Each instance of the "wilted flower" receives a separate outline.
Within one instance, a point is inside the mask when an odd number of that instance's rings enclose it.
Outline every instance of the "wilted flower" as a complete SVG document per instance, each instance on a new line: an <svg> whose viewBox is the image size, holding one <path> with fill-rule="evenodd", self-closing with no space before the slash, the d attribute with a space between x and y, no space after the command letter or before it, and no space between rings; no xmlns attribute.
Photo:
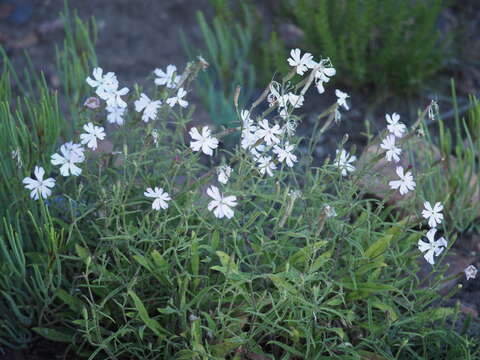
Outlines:
<svg viewBox="0 0 480 360"><path fill-rule="evenodd" d="M474 279L475 279L478 271L476 267L473 265L469 265L468 267L464 269L464 270L466 277L467 280Z"/></svg>
<svg viewBox="0 0 480 360"><path fill-rule="evenodd" d="M397 137L402 137L406 130L406 126L403 123L399 122L400 118L400 115L396 113L391 114L393 115L386 114L386 119L388 124L387 127L388 131L393 134Z"/></svg>
<svg viewBox="0 0 480 360"><path fill-rule="evenodd" d="M432 228L436 227L437 225L441 223L443 218L443 214L440 212L443 210L443 206L440 202L436 202L433 209L431 205L427 200L424 204L424 208L425 208L422 212L422 216L426 219L428 219L428 225Z"/></svg>
<svg viewBox="0 0 480 360"><path fill-rule="evenodd" d="M228 181L230 177L232 172L232 168L228 165L218 166L217 171L218 181L223 184L226 184Z"/></svg>
<svg viewBox="0 0 480 360"><path fill-rule="evenodd" d="M351 155L346 151L343 148L341 151L337 150L336 151L336 159L333 164L338 167L341 171L342 176L346 176L348 172L352 172L356 169L355 168L351 163L357 160L355 155Z"/></svg>
<svg viewBox="0 0 480 360"><path fill-rule="evenodd" d="M15 160L16 160L18 169L19 168L22 168L23 164L23 162L21 156L21 152L19 148L12 150L11 155L12 159Z"/></svg>
<svg viewBox="0 0 480 360"><path fill-rule="evenodd" d="M433 228L428 231L426 235L428 242L422 241L421 238L418 242L418 247L421 252L424 253L424 257L427 262L433 265L434 263L434 256L439 256L447 245L447 241L442 237L435 241L435 234L437 230L436 228Z"/></svg>
<svg viewBox="0 0 480 360"><path fill-rule="evenodd" d="M96 126L91 123L91 122L84 125L83 129L87 132L80 135L81 141L82 144L86 144L89 149L95 150L97 147L97 139L102 140L104 139L106 134L105 135L104 128L102 127Z"/></svg>
<svg viewBox="0 0 480 360"><path fill-rule="evenodd" d="M41 195L45 199L52 194L51 188L55 187L55 179L51 178L43 179L45 172L43 168L35 165L34 174L36 179L28 177L24 178L23 181L26 189L31 190L30 197L37 201Z"/></svg>
<svg viewBox="0 0 480 360"><path fill-rule="evenodd" d="M217 148L219 144L219 142L216 138L212 137L210 129L206 125L202 129L202 133L200 134L197 128L193 127L189 133L193 140L196 140L190 142L190 146L195 153L201 149L204 154L211 156L213 155L213 150Z"/></svg>
<svg viewBox="0 0 480 360"><path fill-rule="evenodd" d="M397 174L400 178L400 180L396 180L388 182L391 189L399 189L399 191L401 195L405 195L410 190L414 190L416 185L417 184L413 181L413 177L410 171L404 173L404 171L403 167L399 166L395 169Z"/></svg>
<svg viewBox="0 0 480 360"><path fill-rule="evenodd" d="M161 188L157 187L155 187L152 191L152 188L147 188L145 192L144 191L144 196L151 198L155 198L152 204L152 209L157 210L163 209L167 209L169 205L168 204L167 202L171 200L171 199L170 195Z"/></svg>
<svg viewBox="0 0 480 360"><path fill-rule="evenodd" d="M323 209L325 214L327 218L329 218L337 216L337 214L334 208L327 204L328 205L325 205Z"/></svg>
<svg viewBox="0 0 480 360"><path fill-rule="evenodd" d="M436 118L439 114L439 108L438 104L435 100L431 100L431 102L429 106L428 107L428 116L430 120L435 120Z"/></svg>
<svg viewBox="0 0 480 360"><path fill-rule="evenodd" d="M390 134L383 141L380 146L383 149L387 150L386 155L387 161L392 161L392 158L396 163L400 160L399 156L402 150L399 148L395 146L395 136Z"/></svg>
<svg viewBox="0 0 480 360"><path fill-rule="evenodd" d="M154 81L156 85L160 86L164 85L168 88L172 88L172 89L177 87L180 81L180 77L177 73L177 67L171 64L166 67L166 72L158 68L155 69L154 72L157 77Z"/></svg>
<svg viewBox="0 0 480 360"><path fill-rule="evenodd" d="M236 196L228 196L224 197L219 191L218 187L211 185L207 190L207 195L213 199L208 205L208 210L214 213L215 217L220 218L226 217L229 219L234 216L234 211L230 208L237 206Z"/></svg>

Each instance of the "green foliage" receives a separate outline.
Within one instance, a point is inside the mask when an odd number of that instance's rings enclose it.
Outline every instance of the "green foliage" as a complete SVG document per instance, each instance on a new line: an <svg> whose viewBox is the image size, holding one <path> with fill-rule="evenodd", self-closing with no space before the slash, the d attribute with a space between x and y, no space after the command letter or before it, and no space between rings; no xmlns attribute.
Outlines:
<svg viewBox="0 0 480 360"><path fill-rule="evenodd" d="M480 147L480 104L473 95L470 99L469 109L465 116L461 118L458 107L454 84L452 81L452 96L453 120L448 123L437 114L428 125L423 127L423 131L426 135L429 142L436 143L436 147L427 148L424 154L429 171L427 185L424 190L426 197L435 199L444 203L447 208L448 220L451 227L461 233L467 230L471 230L480 214L480 188L478 175L480 167L479 161ZM438 125L438 133L429 129L434 125Z"/></svg>
<svg viewBox="0 0 480 360"><path fill-rule="evenodd" d="M194 49L182 35L184 47L191 60L200 55L211 65L198 76L200 80L197 85L197 90L205 107L208 111L214 124L231 127L237 122L234 104L234 97L237 87L241 87L239 102L244 103L251 98L255 85L255 73L254 68L250 66L248 61L252 47L252 20L244 7L246 25L233 24L221 16L215 16L210 26L201 12L197 13L197 18L205 47L201 49Z"/></svg>
<svg viewBox="0 0 480 360"><path fill-rule="evenodd" d="M351 86L360 86L373 85L380 90L401 91L411 91L419 88L425 80L440 69L445 56L444 48L439 39L436 28L439 15L444 6L444 0L401 1L391 0L282 0L282 11L284 18L294 21L304 33L304 41L302 45L306 51L330 58L337 69L342 81Z"/></svg>
<svg viewBox="0 0 480 360"><path fill-rule="evenodd" d="M3 70L0 80L0 169L1 176L0 199L3 205L0 210L0 287L2 297L0 304L0 344L16 348L26 347L34 339L32 329L43 335L42 325L52 320L53 300L64 281L61 255L64 250L64 232L57 226L61 219L53 218L46 206L32 207L28 196L19 196L26 193L20 179L30 175L33 168L41 163L49 173L51 154L55 152L62 133L71 134L85 95L84 83L87 72L92 67L95 56L88 25L66 13L65 20L66 38L63 49L56 52L66 103L72 111L70 118L61 112L57 93L49 89L43 75L35 73L31 66L22 74L17 74L12 64L2 49ZM58 200L67 205L68 200ZM12 90L12 82L17 87Z"/></svg>

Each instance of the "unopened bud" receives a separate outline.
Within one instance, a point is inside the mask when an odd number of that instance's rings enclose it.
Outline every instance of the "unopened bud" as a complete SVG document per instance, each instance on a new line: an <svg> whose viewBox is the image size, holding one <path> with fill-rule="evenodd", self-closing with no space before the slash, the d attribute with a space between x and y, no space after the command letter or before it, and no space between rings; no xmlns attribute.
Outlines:
<svg viewBox="0 0 480 360"><path fill-rule="evenodd" d="M90 109L96 109L100 107L100 99L96 97L90 97L85 101L84 106Z"/></svg>

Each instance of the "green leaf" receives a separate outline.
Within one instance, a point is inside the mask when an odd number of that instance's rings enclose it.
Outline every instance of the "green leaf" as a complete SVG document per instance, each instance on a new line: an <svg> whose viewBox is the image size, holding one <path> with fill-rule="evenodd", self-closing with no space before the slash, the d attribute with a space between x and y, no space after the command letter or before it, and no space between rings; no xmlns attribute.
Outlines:
<svg viewBox="0 0 480 360"><path fill-rule="evenodd" d="M71 343L73 340L73 334L69 334L66 330L67 329L62 329L62 331L60 331L48 328L34 327L35 328L31 329L43 337L49 340L58 342L62 342Z"/></svg>
<svg viewBox="0 0 480 360"><path fill-rule="evenodd" d="M138 296L132 290L128 290L128 294L133 300L140 317L147 327L149 327L156 335L160 337L164 337L167 332L158 322L150 317L144 305Z"/></svg>
<svg viewBox="0 0 480 360"><path fill-rule="evenodd" d="M379 239L374 243L365 251L364 256L371 259L376 257L382 254L387 250L390 245L391 240L393 237L392 233L384 236Z"/></svg>

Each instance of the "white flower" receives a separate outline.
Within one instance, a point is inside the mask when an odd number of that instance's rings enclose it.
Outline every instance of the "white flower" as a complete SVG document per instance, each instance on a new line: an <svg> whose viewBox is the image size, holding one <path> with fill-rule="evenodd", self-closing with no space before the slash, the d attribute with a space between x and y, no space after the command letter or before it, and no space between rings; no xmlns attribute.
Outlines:
<svg viewBox="0 0 480 360"><path fill-rule="evenodd" d="M35 165L34 174L37 179L33 179L29 177L24 178L23 181L26 189L31 190L30 197L37 201L41 195L45 199L52 194L51 188L55 187L55 179L51 178L43 179L45 172L43 168Z"/></svg>
<svg viewBox="0 0 480 360"><path fill-rule="evenodd" d="M104 100L106 100L107 106L112 107L116 107L127 108L127 103L120 97L126 95L129 91L130 90L126 87L125 87L121 89L116 88L105 94Z"/></svg>
<svg viewBox="0 0 480 360"><path fill-rule="evenodd" d="M401 138L406 130L406 126L403 123L399 122L400 118L400 115L396 113L391 114L393 115L386 114L385 118L388 124L387 127L388 131L393 134L397 137Z"/></svg>
<svg viewBox="0 0 480 360"><path fill-rule="evenodd" d="M395 146L395 136L391 134L390 133L383 141L380 145L381 148L387 150L386 155L387 161L392 161L392 158L397 163L400 159L399 155L400 155L402 150L399 148Z"/></svg>
<svg viewBox="0 0 480 360"><path fill-rule="evenodd" d="M337 216L337 214L334 208L327 204L328 205L325 205L323 209L325 214L327 218L329 218Z"/></svg>
<svg viewBox="0 0 480 360"><path fill-rule="evenodd" d="M155 199L152 204L152 209L157 210L163 209L167 209L169 205L168 204L167 202L171 200L171 199L170 195L161 188L157 187L155 187L152 191L152 188L147 188L145 192L144 191L144 196Z"/></svg>
<svg viewBox="0 0 480 360"><path fill-rule="evenodd" d="M336 159L333 164L341 170L342 177L343 176L347 176L348 172L352 172L356 169L355 168L351 163L357 160L355 155L351 155L343 149L341 151L337 150L336 151Z"/></svg>
<svg viewBox="0 0 480 360"><path fill-rule="evenodd" d="M273 149L273 153L277 154L278 159L279 163L285 161L288 167L293 167L295 161L296 163L297 161L297 156L292 153L293 149L294 150L295 146L291 144L290 145L288 141L284 143L284 148L279 147L281 146L275 145Z"/></svg>
<svg viewBox="0 0 480 360"><path fill-rule="evenodd" d="M188 105L188 101L182 99L188 93L182 88L179 88L176 96L169 98L166 101L167 103L170 107L174 107L177 103L182 107L186 108Z"/></svg>
<svg viewBox="0 0 480 360"><path fill-rule="evenodd" d="M207 190L207 195L214 199L208 204L208 210L214 213L215 217L220 218L226 217L229 219L233 217L234 211L230 208L237 206L236 196L228 196L224 197L219 191L218 187L211 185Z"/></svg>
<svg viewBox="0 0 480 360"><path fill-rule="evenodd" d="M156 85L160 86L164 85L168 88L172 88L172 89L177 87L180 81L181 77L178 75L176 75L177 71L177 69L175 65L169 64L166 69L166 72L158 68L156 68L154 72L157 77L154 81Z"/></svg>
<svg viewBox="0 0 480 360"><path fill-rule="evenodd" d="M440 212L443 210L443 206L440 202L436 202L433 209L431 205L427 200L424 204L424 208L425 208L422 212L422 216L426 219L428 219L428 225L432 228L436 227L437 225L441 223L443 219L443 214Z"/></svg>
<svg viewBox="0 0 480 360"><path fill-rule="evenodd" d="M74 164L81 163L85 160L84 151L83 147L77 144L73 144L71 141L62 145L60 149L61 155L56 153L51 156L51 163L54 165L61 165L60 172L62 176L69 176L70 174L76 176L80 175L83 170Z"/></svg>
<svg viewBox="0 0 480 360"><path fill-rule="evenodd" d="M304 96L302 95L297 95L291 92L287 94L287 96L288 100L293 107L296 108L300 108L302 105L303 107L304 100Z"/></svg>
<svg viewBox="0 0 480 360"><path fill-rule="evenodd" d="M337 103L339 106L343 106L346 110L349 110L348 103L347 105L346 99L350 97L347 93L345 93L340 90L336 89L335 92L335 93L337 97Z"/></svg>
<svg viewBox="0 0 480 360"><path fill-rule="evenodd" d="M103 69L99 67L93 69L93 75L94 79L87 77L86 81L91 87L96 88L96 92L99 97L105 100L109 96L107 95L118 88L118 82L116 76L113 72L109 72L103 75Z"/></svg>
<svg viewBox="0 0 480 360"><path fill-rule="evenodd" d="M220 183L225 184L227 183L231 175L232 171L233 171L231 167L227 165L225 165L217 168L217 172L218 180Z"/></svg>
<svg viewBox="0 0 480 360"><path fill-rule="evenodd" d="M396 180L388 182L391 189L399 189L401 195L405 195L410 190L414 190L416 185L417 184L413 181L413 177L410 171L404 174L404 170L403 167L399 166L396 168L396 172L400 179L401 180Z"/></svg>
<svg viewBox="0 0 480 360"><path fill-rule="evenodd" d="M192 150L196 152L201 150L205 154L211 156L213 155L213 150L217 148L219 144L219 142L216 138L212 137L210 129L206 125L202 129L202 133L200 134L197 128L193 127L189 133L193 140L196 140L190 142L190 146Z"/></svg>
<svg viewBox="0 0 480 360"><path fill-rule="evenodd" d="M308 70L308 68L312 68L314 66L313 57L310 53L306 53L302 56L299 55L301 55L301 51L297 48L298 49L292 49L290 53L290 58L286 59L291 67L296 67L296 73L302 76Z"/></svg>
<svg viewBox="0 0 480 360"><path fill-rule="evenodd" d="M273 174L272 170L276 170L276 166L275 164L270 156L261 156L256 159L257 163L258 161L259 171L263 176L266 173L271 177Z"/></svg>
<svg viewBox="0 0 480 360"><path fill-rule="evenodd" d="M273 144L276 144L280 142L280 139L275 135L281 135L283 132L281 128L280 128L278 124L274 125L271 129L269 126L268 119L264 119L259 122L260 127L255 133L255 135L259 138L263 138L267 145L269 146Z"/></svg>
<svg viewBox="0 0 480 360"><path fill-rule="evenodd" d="M134 102L136 112L143 112L142 119L144 122L148 122L150 120L155 120L157 113L158 109L161 105L161 100L152 101L146 94L142 93L139 99Z"/></svg>
<svg viewBox="0 0 480 360"><path fill-rule="evenodd" d="M429 263L433 265L434 263L434 256L439 256L447 245L447 241L442 237L435 241L435 234L437 230L436 228L433 228L428 231L426 235L428 242L422 241L421 238L418 242L418 248L424 255L425 260Z"/></svg>
<svg viewBox="0 0 480 360"><path fill-rule="evenodd" d="M323 84L329 82L330 78L336 74L336 70L332 67L326 65L330 62L321 60L320 63L316 63L314 68L315 73L314 73L316 85L317 89L320 94L324 93L325 90Z"/></svg>
<svg viewBox="0 0 480 360"><path fill-rule="evenodd" d="M474 279L475 279L478 271L476 267L473 265L469 265L468 267L464 269L464 270L466 277L467 280Z"/></svg>
<svg viewBox="0 0 480 360"><path fill-rule="evenodd" d="M108 112L107 119L108 122L114 124L123 125L124 121L123 117L125 113L126 109L125 107L116 107L108 106L107 105L106 110Z"/></svg>
<svg viewBox="0 0 480 360"><path fill-rule="evenodd" d="M86 133L80 135L82 145L83 144L87 144L87 147L93 150L97 149L97 139L102 140L105 138L105 134L104 129L103 127L96 126L91 123L91 122L84 125L83 128L86 132Z"/></svg>

